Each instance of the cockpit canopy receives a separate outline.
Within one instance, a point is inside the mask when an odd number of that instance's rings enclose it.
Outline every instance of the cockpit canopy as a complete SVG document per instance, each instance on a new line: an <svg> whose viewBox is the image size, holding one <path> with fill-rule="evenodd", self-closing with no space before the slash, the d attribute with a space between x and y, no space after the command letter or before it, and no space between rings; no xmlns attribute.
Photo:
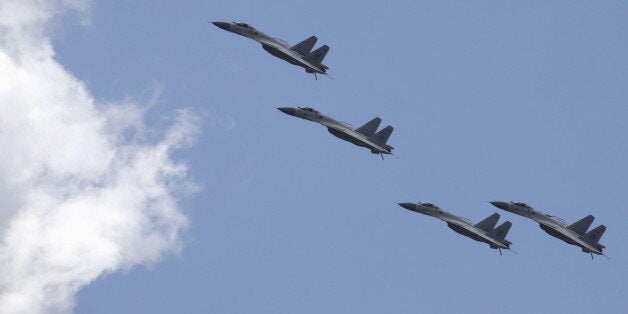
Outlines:
<svg viewBox="0 0 628 314"><path fill-rule="evenodd" d="M304 111L316 113L320 113L318 111L310 107L297 107L300 109Z"/></svg>
<svg viewBox="0 0 628 314"><path fill-rule="evenodd" d="M422 206L432 208L438 208L437 206L431 203L420 203Z"/></svg>
<svg viewBox="0 0 628 314"><path fill-rule="evenodd" d="M514 202L511 204L518 206L527 208L531 208L532 207L527 204L523 202Z"/></svg>
<svg viewBox="0 0 628 314"><path fill-rule="evenodd" d="M245 28L254 29L253 27L243 22L234 22L234 24Z"/></svg>

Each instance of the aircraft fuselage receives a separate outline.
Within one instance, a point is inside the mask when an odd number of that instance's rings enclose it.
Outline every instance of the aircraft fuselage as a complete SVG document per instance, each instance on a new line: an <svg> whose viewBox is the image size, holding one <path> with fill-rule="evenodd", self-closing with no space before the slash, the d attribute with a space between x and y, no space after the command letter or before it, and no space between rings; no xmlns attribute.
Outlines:
<svg viewBox="0 0 628 314"><path fill-rule="evenodd" d="M222 29L259 42L264 50L274 56L297 66L304 68L307 73L313 73L326 74L326 70L328 67L322 64L309 66L303 63L304 61L298 59L305 57L292 50L290 46L285 42L279 39L271 37L247 24L244 23L212 22L213 24ZM285 51L280 50L285 48Z"/></svg>

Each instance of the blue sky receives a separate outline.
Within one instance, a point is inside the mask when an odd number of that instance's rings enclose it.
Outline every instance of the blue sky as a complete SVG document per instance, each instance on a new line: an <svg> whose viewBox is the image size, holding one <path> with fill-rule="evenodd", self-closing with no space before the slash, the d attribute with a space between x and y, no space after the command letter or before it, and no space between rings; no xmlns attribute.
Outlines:
<svg viewBox="0 0 628 314"><path fill-rule="evenodd" d="M190 223L181 252L153 265L104 275L79 293L75 313L251 313L334 313L499 312L620 312L628 306L627 230L628 178L628 42L627 3L620 1L559 1L528 3L493 1L342 1L272 1L96 1L86 27L74 15L57 22L54 43L58 61L86 84L97 99L142 98L159 88L162 92L148 116L150 125L159 125L181 107L202 115L202 129L193 147L178 152L176 158L188 163L191 177L202 189L182 201ZM521 200L570 223L592 213L608 229L602 240L611 259L596 258L547 235L532 222L501 211L502 218L514 222L508 237L517 253L500 256L495 250L451 232L443 222L403 210L396 202L431 201L451 212L477 221L497 211L488 200ZM333 78L313 78L302 70L267 54L258 44L216 28L207 22L241 20L293 44L313 35L332 48L325 61ZM357 127L377 115L396 128L390 140L399 158L381 161L377 155L334 138L323 127L284 115L275 107L308 105Z"/></svg>

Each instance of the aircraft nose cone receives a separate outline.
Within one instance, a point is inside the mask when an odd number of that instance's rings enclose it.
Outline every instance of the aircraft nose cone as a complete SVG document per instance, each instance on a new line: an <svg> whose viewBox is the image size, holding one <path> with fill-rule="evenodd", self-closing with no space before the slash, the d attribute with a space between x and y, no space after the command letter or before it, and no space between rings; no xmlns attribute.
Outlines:
<svg viewBox="0 0 628 314"><path fill-rule="evenodd" d="M213 22L211 23L218 27L224 30L229 30L230 28L230 24L225 22Z"/></svg>
<svg viewBox="0 0 628 314"><path fill-rule="evenodd" d="M508 208L509 204L505 202L497 201L491 201L490 203L494 206L503 210L506 210Z"/></svg>
<svg viewBox="0 0 628 314"><path fill-rule="evenodd" d="M295 108L287 107L279 107L277 109L284 113L289 115L293 115L293 117L296 113L296 109Z"/></svg>
<svg viewBox="0 0 628 314"><path fill-rule="evenodd" d="M415 204L411 203L399 203L397 204L404 208L408 210L414 210L415 206Z"/></svg>

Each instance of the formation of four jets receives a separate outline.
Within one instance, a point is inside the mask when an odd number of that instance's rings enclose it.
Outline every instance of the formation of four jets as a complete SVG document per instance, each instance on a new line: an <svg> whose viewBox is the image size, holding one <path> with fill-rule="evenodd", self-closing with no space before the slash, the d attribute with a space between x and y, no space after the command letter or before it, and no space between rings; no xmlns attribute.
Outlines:
<svg viewBox="0 0 628 314"><path fill-rule="evenodd" d="M594 219L591 214L570 225L566 225L564 221L560 218L538 212L528 205L521 202L507 202L495 201L490 203L498 208L536 221L545 232L570 244L580 247L583 252L605 256L602 251L606 247L598 242L607 228L603 224L587 232ZM321 63L330 48L325 44L312 52L318 38L312 36L293 46L280 39L271 37L249 25L242 22L211 22L216 26L222 29L254 40L260 43L263 49L275 56L290 63L304 68L307 73L320 74L330 76L325 72L330 68ZM277 109L286 114L318 123L326 127L331 134L343 140L368 149L374 154L378 154L383 158L384 154L392 155L393 146L386 144L394 128L390 125L378 131L381 120L378 116L355 130L351 125L326 116L311 107L281 107ZM480 242L486 243L493 249L498 249L500 253L502 249L512 250L509 245L513 244L505 238L513 223L507 221L495 227L501 215L495 213L476 224L465 218L456 216L431 203L399 203L400 206L408 210L437 218L446 222L448 227L460 234Z"/></svg>

